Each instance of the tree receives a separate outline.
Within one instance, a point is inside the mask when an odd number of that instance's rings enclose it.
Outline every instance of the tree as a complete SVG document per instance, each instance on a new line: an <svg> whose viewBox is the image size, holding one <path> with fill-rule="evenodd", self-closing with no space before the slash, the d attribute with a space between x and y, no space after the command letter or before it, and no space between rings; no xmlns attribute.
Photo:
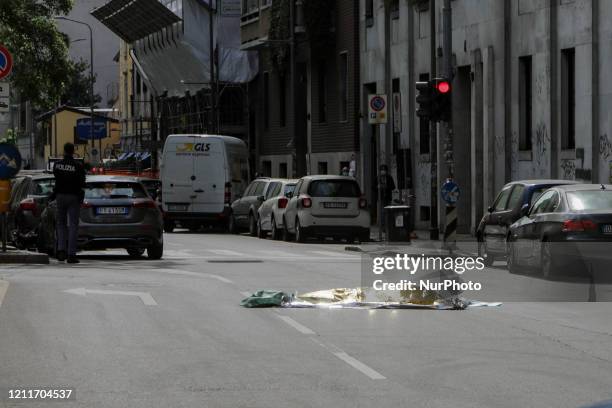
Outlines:
<svg viewBox="0 0 612 408"><path fill-rule="evenodd" d="M14 65L11 81L14 87L18 89L23 99L29 100L39 107L45 109L53 106L63 93L73 68L68 56L68 37L58 31L54 16L68 13L72 9L73 0L0 0L0 41L12 52L14 59Z"/></svg>
<svg viewBox="0 0 612 408"><path fill-rule="evenodd" d="M91 106L90 95L90 88L91 82L89 64L87 61L81 60L77 62L71 61L71 72L64 92L60 99L62 104L70 106L82 107ZM94 94L94 105L96 108L103 98L98 94ZM94 74L93 82L96 83L96 77Z"/></svg>

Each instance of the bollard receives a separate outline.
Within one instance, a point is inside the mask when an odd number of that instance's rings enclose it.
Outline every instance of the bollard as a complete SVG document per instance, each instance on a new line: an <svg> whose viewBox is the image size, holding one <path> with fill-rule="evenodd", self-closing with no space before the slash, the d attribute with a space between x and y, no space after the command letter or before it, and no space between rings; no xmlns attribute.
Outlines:
<svg viewBox="0 0 612 408"><path fill-rule="evenodd" d="M457 210L456 206L446 205L446 216L444 236L444 245L446 249L451 250L456 249L456 240L457 218Z"/></svg>

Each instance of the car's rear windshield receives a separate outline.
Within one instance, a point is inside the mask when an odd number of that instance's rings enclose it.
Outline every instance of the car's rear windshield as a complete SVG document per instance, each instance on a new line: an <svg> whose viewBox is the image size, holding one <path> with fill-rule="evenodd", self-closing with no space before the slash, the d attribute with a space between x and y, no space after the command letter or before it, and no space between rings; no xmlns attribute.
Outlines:
<svg viewBox="0 0 612 408"><path fill-rule="evenodd" d="M608 210L612 211L612 191L604 190L588 190L584 191L567 192L567 197L570 209L575 211L602 210Z"/></svg>
<svg viewBox="0 0 612 408"><path fill-rule="evenodd" d="M288 184L284 186L283 195L287 195L294 192L296 184Z"/></svg>
<svg viewBox="0 0 612 408"><path fill-rule="evenodd" d="M361 193L358 185L355 181L347 180L317 180L310 183L308 194L313 197L359 197Z"/></svg>
<svg viewBox="0 0 612 408"><path fill-rule="evenodd" d="M147 194L141 184L128 182L97 182L95 183L87 183L85 190L85 198L90 199L97 199L142 198L146 198Z"/></svg>
<svg viewBox="0 0 612 408"><path fill-rule="evenodd" d="M32 194L40 196L50 196L53 191L55 183L55 179L51 178L47 179L42 179L34 180L34 182Z"/></svg>

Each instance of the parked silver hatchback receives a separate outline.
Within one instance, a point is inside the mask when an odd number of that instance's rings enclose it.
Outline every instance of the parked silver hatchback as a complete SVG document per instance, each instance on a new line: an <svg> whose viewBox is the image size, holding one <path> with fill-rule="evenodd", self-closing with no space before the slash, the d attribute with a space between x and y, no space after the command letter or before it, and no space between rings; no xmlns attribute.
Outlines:
<svg viewBox="0 0 612 408"><path fill-rule="evenodd" d="M107 176L88 176L86 181L85 196L84 201L81 206L78 245L78 250L100 250L114 248L125 248L131 257L140 257L146 249L149 259L160 259L163 255L163 221L161 212L142 184L136 179L129 177ZM39 250L50 253L55 253L55 243L56 207L53 201L43 213L38 246Z"/></svg>

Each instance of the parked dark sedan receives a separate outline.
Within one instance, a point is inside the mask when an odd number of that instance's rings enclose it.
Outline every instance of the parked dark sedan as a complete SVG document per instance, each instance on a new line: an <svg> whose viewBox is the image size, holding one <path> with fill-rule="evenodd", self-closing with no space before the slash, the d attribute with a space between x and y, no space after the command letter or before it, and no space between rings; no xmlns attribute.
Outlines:
<svg viewBox="0 0 612 408"><path fill-rule="evenodd" d="M236 233L243 229L248 229L251 236L257 236L258 210L264 201L271 197L271 194L276 186L277 180L262 177L254 180L246 189L243 195L231 204L231 213L229 218L228 229L230 233Z"/></svg>
<svg viewBox="0 0 612 408"><path fill-rule="evenodd" d="M483 257L486 265L491 265L497 259L505 257L507 252L506 244L509 226L519 219L522 215L526 213L545 190L558 185L578 184L574 181L562 180L523 180L509 183L504 186L497 196L493 204L488 208L488 212L483 217L476 231L476 235L478 242L479 256Z"/></svg>
<svg viewBox="0 0 612 408"><path fill-rule="evenodd" d="M39 172L21 176L14 182L11 198L9 215L8 220L10 239L16 247L23 249L35 247L40 219L40 215L47 205L49 198L52 194L55 182L54 176L47 173Z"/></svg>
<svg viewBox="0 0 612 408"><path fill-rule="evenodd" d="M593 261L597 258L609 257L612 246L612 185L579 184L554 187L543 193L527 214L510 227L508 247L508 265L511 272L518 272L525 267L536 267L544 277L549 277L560 270L569 268L582 270L586 259Z"/></svg>
<svg viewBox="0 0 612 408"><path fill-rule="evenodd" d="M140 257L146 249L149 259L160 259L163 254L163 224L162 215L156 204L147 193L143 185L136 178L113 176L88 176L86 181L85 198L80 210L80 222L78 236L78 250L97 250L113 248L125 248L131 257ZM55 230L57 209L54 200L47 207L43 213L38 243L39 251L54 254L56 245L56 234Z"/></svg>

